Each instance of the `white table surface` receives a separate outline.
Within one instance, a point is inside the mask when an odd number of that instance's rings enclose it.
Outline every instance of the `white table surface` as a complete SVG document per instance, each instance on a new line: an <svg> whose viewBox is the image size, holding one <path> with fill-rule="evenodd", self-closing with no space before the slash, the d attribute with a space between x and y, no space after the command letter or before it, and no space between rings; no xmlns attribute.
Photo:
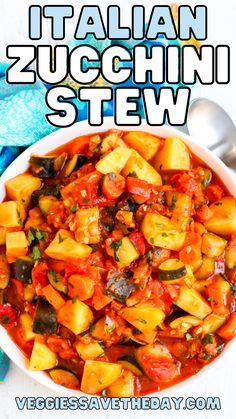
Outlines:
<svg viewBox="0 0 236 419"><path fill-rule="evenodd" d="M71 417L89 417L97 415L101 418L122 418L126 416L130 416L139 418L147 415L150 417L183 419L187 418L208 419L232 419L236 416L234 411L235 401L235 380L234 376L236 373L235 352L234 348L219 367L213 365L209 374L194 384L189 385L182 391L172 394L177 397L210 397L221 397L222 411L200 411L196 410L190 411L183 410L179 411L163 411L143 412L135 411L127 413L119 411L108 413L101 411L97 412L69 411L20 411L16 408L15 397L33 396L38 397L58 396L58 395L37 383L12 364L8 375L4 383L0 385L0 419L25 418L48 418L56 416L60 418ZM227 86L201 86L199 90L200 95L216 101L226 109L236 123L236 111L235 100L236 88L235 37L236 5L235 0L227 0L223 2L212 0L198 2L199 4L207 4L209 11L209 39L214 44L229 44L232 50L231 75L231 83ZM0 5L0 60L3 56L6 44L22 43L25 41L23 27L26 17L27 6L36 3L28 0L1 0ZM125 7L125 15L127 11L127 5L142 4L147 8L159 2L151 0L109 1L104 0L100 5L115 4ZM52 0L48 1L38 1L37 4L76 4L75 0L67 1ZM196 1L178 1L190 5L198 3ZM99 2L86 0L83 4L95 4ZM219 30L220 25L224 26L224 31ZM168 4L168 1L161 1L160 4Z"/></svg>

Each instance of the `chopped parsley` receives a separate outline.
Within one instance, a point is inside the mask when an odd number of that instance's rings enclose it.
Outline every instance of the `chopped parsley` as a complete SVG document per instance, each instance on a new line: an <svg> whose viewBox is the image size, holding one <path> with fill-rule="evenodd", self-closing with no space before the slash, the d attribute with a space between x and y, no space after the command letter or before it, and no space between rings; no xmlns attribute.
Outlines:
<svg viewBox="0 0 236 419"><path fill-rule="evenodd" d="M192 339L192 335L190 333L186 333L185 335L185 339L188 341Z"/></svg>
<svg viewBox="0 0 236 419"><path fill-rule="evenodd" d="M1 322L0 323L3 325L5 325L9 323L10 319L7 315L3 314L1 316Z"/></svg>
<svg viewBox="0 0 236 419"><path fill-rule="evenodd" d="M164 232L162 233L162 237L168 237L168 234Z"/></svg>
<svg viewBox="0 0 236 419"><path fill-rule="evenodd" d="M208 179L207 178L203 178L201 183L202 183L203 188L205 189L208 183Z"/></svg>
<svg viewBox="0 0 236 419"><path fill-rule="evenodd" d="M91 200L88 198L83 198L82 201L83 203L87 203Z"/></svg>
<svg viewBox="0 0 236 419"><path fill-rule="evenodd" d="M23 223L23 222L21 218L19 210L17 210L18 221L16 222L20 225L24 224Z"/></svg>
<svg viewBox="0 0 236 419"><path fill-rule="evenodd" d="M59 232L58 239L59 243L61 243L67 239L67 237L62 237L60 233Z"/></svg>
<svg viewBox="0 0 236 419"><path fill-rule="evenodd" d="M151 244L154 244L154 238L152 236L150 239Z"/></svg>
<svg viewBox="0 0 236 419"><path fill-rule="evenodd" d="M134 171L128 173L128 177L138 178L137 173Z"/></svg>
<svg viewBox="0 0 236 419"><path fill-rule="evenodd" d="M73 296L72 300L72 304L73 304L77 301L78 297L77 296Z"/></svg>
<svg viewBox="0 0 236 419"><path fill-rule="evenodd" d="M31 229L31 227L28 231L28 235L27 237L30 245L35 239L39 240L43 240L45 237L45 233L37 229L38 230L34 229Z"/></svg>
<svg viewBox="0 0 236 419"><path fill-rule="evenodd" d="M38 230L37 230L35 234L35 236L37 240L41 240L44 239L44 233L42 231Z"/></svg>
<svg viewBox="0 0 236 419"><path fill-rule="evenodd" d="M236 284L232 285L231 286L231 287L234 297L236 297Z"/></svg>
<svg viewBox="0 0 236 419"><path fill-rule="evenodd" d="M78 210L77 209L78 206L76 202L71 208L71 212L74 213Z"/></svg>
<svg viewBox="0 0 236 419"><path fill-rule="evenodd" d="M117 253L119 249L122 244L122 240L119 240L115 242L111 242L110 247L110 248L114 249L114 257L115 261L119 262L120 261L119 257Z"/></svg>
<svg viewBox="0 0 236 419"><path fill-rule="evenodd" d="M176 200L177 202L177 198L174 194L172 197L170 208L173 210L175 208Z"/></svg>
<svg viewBox="0 0 236 419"><path fill-rule="evenodd" d="M35 239L35 238L30 228L28 231L28 241L30 245Z"/></svg>
<svg viewBox="0 0 236 419"><path fill-rule="evenodd" d="M40 258L41 256L41 252L38 246L34 246L31 250L30 255L34 260L36 260Z"/></svg>
<svg viewBox="0 0 236 419"><path fill-rule="evenodd" d="M140 318L136 320L140 322L140 323L147 324L147 321L144 319Z"/></svg>
<svg viewBox="0 0 236 419"><path fill-rule="evenodd" d="M208 334L206 334L202 340L202 344L205 346L206 345L211 344L213 343L213 339L212 335Z"/></svg>
<svg viewBox="0 0 236 419"><path fill-rule="evenodd" d="M155 225L158 229L159 228L163 227L163 224L161 223L155 223Z"/></svg>

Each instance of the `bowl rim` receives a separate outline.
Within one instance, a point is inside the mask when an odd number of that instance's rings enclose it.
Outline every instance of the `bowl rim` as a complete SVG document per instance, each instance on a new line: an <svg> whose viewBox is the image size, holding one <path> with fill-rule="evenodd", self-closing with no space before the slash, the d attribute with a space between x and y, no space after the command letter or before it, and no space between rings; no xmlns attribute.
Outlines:
<svg viewBox="0 0 236 419"><path fill-rule="evenodd" d="M60 129L46 136L28 148L12 162L4 172L0 178L0 203L5 198L5 182L9 179L27 170L29 157L33 153L46 153L51 151L62 145L67 143L80 136L95 133L101 133L113 128L126 131L144 131L165 138L172 136L181 138L187 145L193 153L210 167L218 176L232 195L236 197L236 178L231 170L215 155L205 147L194 142L188 135L177 129L166 125L160 126L150 126L144 119L139 126L117 126L113 117L104 117L103 124L98 127L89 125L87 121L78 122L70 127ZM43 371L30 371L27 366L28 360L23 353L10 337L4 328L0 325L0 336L1 348L15 364L31 378L50 389L64 396L71 397L71 396L92 398L90 397L101 397L87 394L79 390L74 390L55 384L49 376ZM177 392L198 381L208 373L212 366L219 366L224 358L231 352L236 340L234 339L228 343L221 354L212 362L201 369L197 374L193 375L182 381L160 391L151 393L146 395L148 397L160 397L164 394L167 396Z"/></svg>

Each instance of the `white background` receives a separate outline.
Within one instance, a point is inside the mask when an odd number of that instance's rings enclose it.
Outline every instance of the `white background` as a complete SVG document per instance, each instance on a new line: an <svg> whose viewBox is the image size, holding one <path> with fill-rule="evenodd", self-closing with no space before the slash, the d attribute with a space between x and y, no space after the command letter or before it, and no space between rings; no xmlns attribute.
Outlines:
<svg viewBox="0 0 236 419"><path fill-rule="evenodd" d="M0 419L25 418L53 418L56 414L57 418L74 417L81 417L85 418L97 415L101 418L122 418L128 416L140 418L145 415L151 418L180 418L215 419L219 418L228 419L235 419L235 376L236 372L235 349L233 348L221 364L217 367L213 364L212 368L207 376L188 386L182 391L172 392L172 396L181 397L204 397L215 396L221 397L222 411L189 411L183 410L179 411L119 412L89 412L27 411L18 411L13 398L26 396L45 397L59 395L38 384L21 372L16 366L12 365L9 373L4 383L0 385ZM187 1L179 1L178 3L191 5L198 4L206 4L208 8L209 35L208 42L213 45L220 44L228 44L231 48L231 83L226 86L215 85L211 86L201 86L198 92L201 96L210 98L216 101L228 111L236 123L236 108L235 104L236 86L236 59L235 55L236 49L235 45L236 35L236 0L211 0L198 2L189 0ZM80 4L79 1L71 0L72 1L49 0L33 2L29 0L0 0L0 60L4 60L6 44L27 43L27 7L32 4ZM110 4L119 4L123 11L124 24L129 15L129 8L135 4L144 4L148 13L149 8L155 4L169 4L169 1L137 0L103 1L99 2L87 0L81 4L99 4L103 8ZM68 40L71 36L69 33L73 34L74 26L68 27ZM49 42L49 36L45 35L43 42Z"/></svg>

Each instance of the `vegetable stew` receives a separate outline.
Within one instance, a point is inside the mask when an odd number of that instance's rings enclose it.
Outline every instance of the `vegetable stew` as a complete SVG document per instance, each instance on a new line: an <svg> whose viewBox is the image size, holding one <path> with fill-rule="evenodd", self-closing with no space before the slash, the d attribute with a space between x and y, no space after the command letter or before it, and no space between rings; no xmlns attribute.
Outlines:
<svg viewBox="0 0 236 419"><path fill-rule="evenodd" d="M112 397L129 397L146 394L166 388L195 374L219 355L226 345L236 334L235 296L236 292L236 201L208 166L196 158L179 138L163 139L143 132L111 130L105 133L79 137L45 156L31 155L29 171L6 181L6 200L0 204L0 322L28 358L30 370L46 370L55 383L87 393Z"/></svg>

